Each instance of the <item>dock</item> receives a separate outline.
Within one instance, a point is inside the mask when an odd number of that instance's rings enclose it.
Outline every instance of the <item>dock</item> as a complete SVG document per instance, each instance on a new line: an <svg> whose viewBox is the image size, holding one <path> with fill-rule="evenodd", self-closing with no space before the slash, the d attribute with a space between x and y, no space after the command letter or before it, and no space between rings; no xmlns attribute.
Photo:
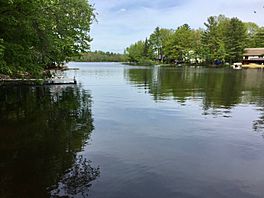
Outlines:
<svg viewBox="0 0 264 198"><path fill-rule="evenodd" d="M43 84L46 85L62 85L77 84L77 82L75 78L71 79L67 78L61 78L59 79L49 79L45 80Z"/></svg>
<svg viewBox="0 0 264 198"><path fill-rule="evenodd" d="M51 78L49 79L0 79L0 86L3 85L28 85L32 86L39 85L72 85L77 84L77 82L75 78L72 79L68 78Z"/></svg>
<svg viewBox="0 0 264 198"><path fill-rule="evenodd" d="M245 64L241 66L243 67L241 68L250 69L264 69L264 65L262 64L263 65L257 64Z"/></svg>

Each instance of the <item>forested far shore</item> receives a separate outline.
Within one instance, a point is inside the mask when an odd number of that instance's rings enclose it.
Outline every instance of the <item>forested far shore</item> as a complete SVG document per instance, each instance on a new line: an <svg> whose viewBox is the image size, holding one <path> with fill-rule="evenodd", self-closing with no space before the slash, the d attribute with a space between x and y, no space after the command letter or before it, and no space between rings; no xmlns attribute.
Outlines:
<svg viewBox="0 0 264 198"><path fill-rule="evenodd" d="M93 51L95 52L87 52L78 54L70 58L71 61L82 62L126 62L128 57L123 54L110 52L97 51Z"/></svg>
<svg viewBox="0 0 264 198"><path fill-rule="evenodd" d="M157 27L151 35L144 40L138 41L127 48L125 52L130 62L140 65L150 65L160 63L167 63L178 64L176 63L193 64L220 65L229 64L242 60L245 47L246 48L259 48L264 47L264 27L261 27L252 22L244 22L237 18L229 18L223 15L211 16L204 24L205 28L193 29L187 24L182 25L175 30L173 29L168 29Z"/></svg>
<svg viewBox="0 0 264 198"><path fill-rule="evenodd" d="M32 1L22 0L6 0L0 2L0 74L11 76L42 76L44 68L47 68L61 65L75 54L89 50L90 46L91 38L89 34L91 24L95 18L94 9L92 5L90 5L88 0L36 0Z"/></svg>

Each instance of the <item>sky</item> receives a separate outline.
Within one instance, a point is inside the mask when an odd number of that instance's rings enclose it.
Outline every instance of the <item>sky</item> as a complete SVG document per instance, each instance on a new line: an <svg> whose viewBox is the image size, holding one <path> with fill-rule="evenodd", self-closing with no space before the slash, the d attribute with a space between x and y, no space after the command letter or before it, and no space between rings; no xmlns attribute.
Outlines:
<svg viewBox="0 0 264 198"><path fill-rule="evenodd" d="M237 17L243 21L250 22L254 22L264 27L264 0L89 0L90 4L94 5L97 15L97 22L94 22L91 27L91 36L93 39L91 46L91 51L98 50L123 53L126 47L135 42L141 40L143 40L151 34L157 26L164 28L175 29L179 26L187 23L193 28L204 28L204 24L209 16L216 16L220 14L224 14L228 17Z"/></svg>

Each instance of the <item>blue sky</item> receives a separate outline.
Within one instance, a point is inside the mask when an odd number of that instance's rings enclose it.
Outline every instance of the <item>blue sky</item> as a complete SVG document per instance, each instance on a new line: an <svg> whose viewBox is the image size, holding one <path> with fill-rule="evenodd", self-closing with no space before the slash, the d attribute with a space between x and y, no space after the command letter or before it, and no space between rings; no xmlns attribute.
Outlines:
<svg viewBox="0 0 264 198"><path fill-rule="evenodd" d="M139 40L143 40L153 32L154 28L158 26L165 28L170 28L175 29L182 24L187 23L193 28L204 28L203 24L206 20L208 16L213 16L223 14L229 17L237 17L244 21L250 21L255 22L260 25L264 26L264 0L90 0L90 4L95 4L96 12L98 13L97 18L98 22L94 22L91 28L91 35L93 39L91 46L91 50L97 50L117 52L123 52L126 47Z"/></svg>

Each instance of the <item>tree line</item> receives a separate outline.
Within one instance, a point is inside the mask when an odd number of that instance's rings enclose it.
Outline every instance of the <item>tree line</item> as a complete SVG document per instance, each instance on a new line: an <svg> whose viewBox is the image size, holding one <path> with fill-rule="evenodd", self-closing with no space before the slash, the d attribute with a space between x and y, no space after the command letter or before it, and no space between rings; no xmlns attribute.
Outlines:
<svg viewBox="0 0 264 198"><path fill-rule="evenodd" d="M84 62L126 62L127 60L126 56L124 54L109 52L97 51L93 51L95 52L87 52L79 54L71 58L71 61Z"/></svg>
<svg viewBox="0 0 264 198"><path fill-rule="evenodd" d="M264 47L264 27L261 27L254 23L250 22L244 22L237 18L229 18L223 15L209 17L204 24L206 28L200 29L193 29L187 24L182 25L175 30L157 27L151 35L143 41L139 41L126 48L125 52L128 57L129 61L138 64L150 65L158 62L161 63L171 63L204 64L215 65L228 63L230 64L242 60L244 49L247 48Z"/></svg>
<svg viewBox="0 0 264 198"><path fill-rule="evenodd" d="M89 35L91 23L95 18L93 5L92 7L87 0L5 0L0 2L0 73L10 75L17 75L21 73L28 73L33 75L40 74L44 68L51 66L56 66L61 64L74 54L84 51L89 50L91 39Z"/></svg>

